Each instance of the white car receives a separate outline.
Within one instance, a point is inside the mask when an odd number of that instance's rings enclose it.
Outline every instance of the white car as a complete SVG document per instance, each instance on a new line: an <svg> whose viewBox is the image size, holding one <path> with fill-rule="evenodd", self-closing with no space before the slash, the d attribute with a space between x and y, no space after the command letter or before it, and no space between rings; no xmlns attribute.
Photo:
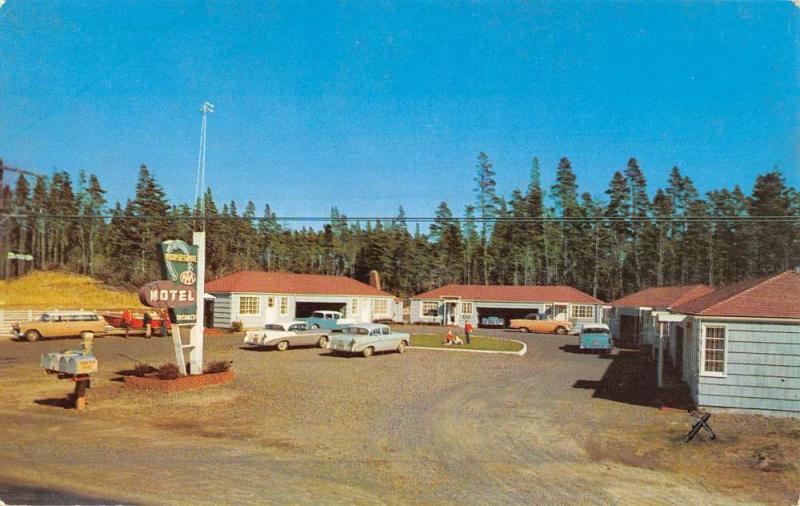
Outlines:
<svg viewBox="0 0 800 506"><path fill-rule="evenodd" d="M274 323L266 324L263 330L251 331L247 331L244 338L244 346L251 347L264 347L275 346L280 351L285 351L291 346L302 346L317 345L325 349L329 341L329 331L321 330L313 330L309 329L308 323L303 321L289 321L291 322Z"/></svg>
<svg viewBox="0 0 800 506"><path fill-rule="evenodd" d="M330 340L329 349L334 353L361 354L365 357L371 357L375 352L386 351L396 351L402 354L410 343L410 333L393 332L387 324L356 324L345 329L340 333L333 334Z"/></svg>

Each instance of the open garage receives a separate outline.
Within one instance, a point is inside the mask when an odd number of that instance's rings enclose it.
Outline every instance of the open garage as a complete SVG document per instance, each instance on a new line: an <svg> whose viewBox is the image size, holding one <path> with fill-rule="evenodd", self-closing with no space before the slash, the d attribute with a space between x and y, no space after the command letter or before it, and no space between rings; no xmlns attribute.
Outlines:
<svg viewBox="0 0 800 506"><path fill-rule="evenodd" d="M309 317L314 312L324 310L337 311L346 314L347 302L317 302L297 301L295 304L295 318L302 318Z"/></svg>
<svg viewBox="0 0 800 506"><path fill-rule="evenodd" d="M504 323L504 327L507 326L510 319L518 318L522 318L531 313L537 313L545 311L541 305L529 305L525 307L510 307L492 304L486 305L476 304L476 308L478 321L478 326L482 327L483 320L488 317L497 317L502 319Z"/></svg>
<svg viewBox="0 0 800 506"><path fill-rule="evenodd" d="M442 324L460 326L469 321L477 327L483 318L493 316L502 318L507 325L509 319L522 317L531 313L546 313L552 318L578 323L597 322L602 321L602 301L572 287L560 286L447 285L418 295L411 299L410 312L410 322L415 323Z"/></svg>

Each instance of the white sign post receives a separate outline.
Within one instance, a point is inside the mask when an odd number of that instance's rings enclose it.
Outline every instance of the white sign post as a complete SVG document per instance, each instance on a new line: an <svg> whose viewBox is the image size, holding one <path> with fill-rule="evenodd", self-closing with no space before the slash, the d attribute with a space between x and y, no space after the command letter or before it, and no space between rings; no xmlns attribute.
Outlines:
<svg viewBox="0 0 800 506"><path fill-rule="evenodd" d="M205 292L204 288L205 282L205 232L193 232L193 243L197 248L197 266L196 273L197 277L196 300L196 321L190 332L190 343L191 347L189 360L190 364L190 373L193 375L198 374L202 374L203 370L204 321L205 303Z"/></svg>

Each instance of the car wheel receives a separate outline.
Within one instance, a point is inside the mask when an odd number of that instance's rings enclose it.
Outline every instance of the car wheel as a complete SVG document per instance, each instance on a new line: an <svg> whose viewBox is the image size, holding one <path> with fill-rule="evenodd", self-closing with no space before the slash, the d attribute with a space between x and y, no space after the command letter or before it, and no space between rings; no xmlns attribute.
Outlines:
<svg viewBox="0 0 800 506"><path fill-rule="evenodd" d="M407 345L405 341L401 341L398 346L397 348L397 352L402 354L403 353L405 352L406 348Z"/></svg>
<svg viewBox="0 0 800 506"><path fill-rule="evenodd" d="M372 347L368 347L364 349L362 353L365 358L368 358L372 356L374 352L374 348Z"/></svg>
<svg viewBox="0 0 800 506"><path fill-rule="evenodd" d="M321 336L318 342L318 346L321 348L326 348L328 341L328 340L327 336Z"/></svg>
<svg viewBox="0 0 800 506"><path fill-rule="evenodd" d="M310 329L314 329L315 330L320 328L321 327L317 324L312 324L310 327Z"/></svg>
<svg viewBox="0 0 800 506"><path fill-rule="evenodd" d="M28 330L25 334L25 339L30 342L38 341L41 337L41 335L38 331L34 330Z"/></svg>
<svg viewBox="0 0 800 506"><path fill-rule="evenodd" d="M280 341L277 345L277 349L280 351L285 351L288 349L289 345L288 341Z"/></svg>
<svg viewBox="0 0 800 506"><path fill-rule="evenodd" d="M524 327L521 327L520 330L520 332L524 333L528 333L529 331L529 329Z"/></svg>
<svg viewBox="0 0 800 506"><path fill-rule="evenodd" d="M560 326L555 329L557 335L563 335L567 332L565 328Z"/></svg>

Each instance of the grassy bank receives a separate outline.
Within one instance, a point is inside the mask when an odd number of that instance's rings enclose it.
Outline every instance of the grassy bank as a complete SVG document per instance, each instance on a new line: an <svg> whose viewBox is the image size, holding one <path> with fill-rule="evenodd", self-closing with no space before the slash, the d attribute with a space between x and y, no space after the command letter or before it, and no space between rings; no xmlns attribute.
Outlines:
<svg viewBox="0 0 800 506"><path fill-rule="evenodd" d="M143 307L139 302L137 294L111 288L90 277L62 272L51 272L37 271L13 280L0 282L0 309L119 309L133 307Z"/></svg>
<svg viewBox="0 0 800 506"><path fill-rule="evenodd" d="M414 334L411 339L412 346L417 347L442 348L449 348L492 351L518 352L524 347L519 343L508 339L480 336L472 336L471 340L471 344L454 345L448 346L444 344L445 336L432 334Z"/></svg>

